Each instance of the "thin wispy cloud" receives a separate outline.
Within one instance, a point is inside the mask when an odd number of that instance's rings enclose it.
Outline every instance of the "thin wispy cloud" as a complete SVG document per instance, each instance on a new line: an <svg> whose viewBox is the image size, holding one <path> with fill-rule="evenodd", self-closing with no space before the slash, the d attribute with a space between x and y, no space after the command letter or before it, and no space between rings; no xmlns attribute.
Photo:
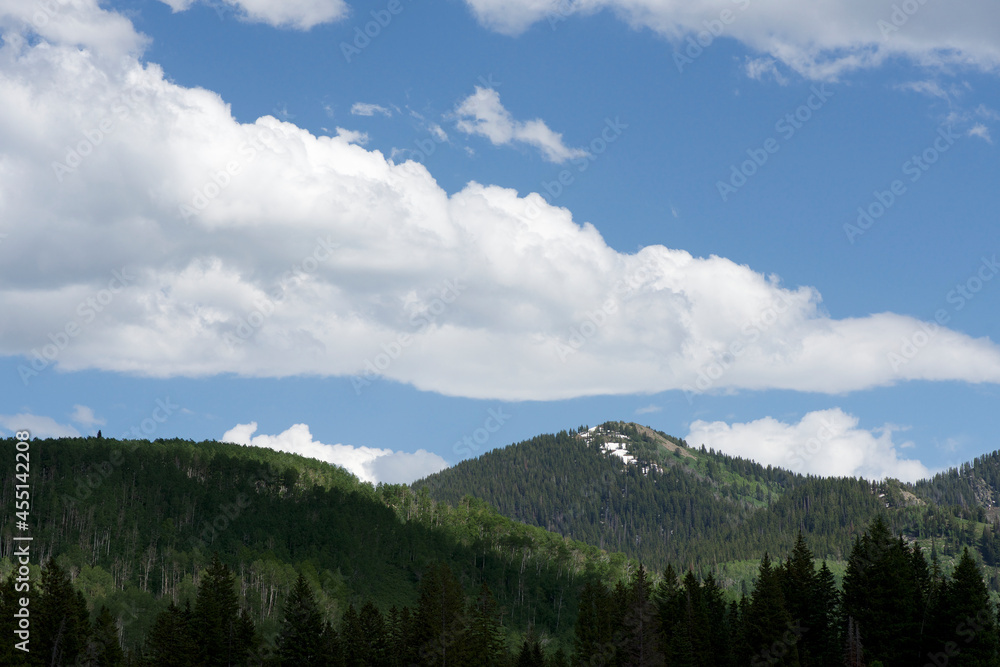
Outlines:
<svg viewBox="0 0 1000 667"><path fill-rule="evenodd" d="M370 117L378 114L387 117L392 117L392 110L377 104L373 104L357 102L352 105L351 112L352 115Z"/></svg>

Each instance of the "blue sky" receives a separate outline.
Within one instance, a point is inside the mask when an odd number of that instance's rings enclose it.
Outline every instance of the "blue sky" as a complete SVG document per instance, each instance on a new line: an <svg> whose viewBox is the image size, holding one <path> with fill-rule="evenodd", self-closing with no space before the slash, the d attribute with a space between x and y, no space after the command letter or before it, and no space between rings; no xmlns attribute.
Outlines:
<svg viewBox="0 0 1000 667"><path fill-rule="evenodd" d="M995 449L1000 371L998 173L1000 10L984 1L945 5L857 1L809 12L783 0L698 0L679 10L663 0L368 2L258 0L51 2L0 4L0 305L0 428L44 435L95 434L232 440L289 449L339 463L371 481L407 481L476 453L541 433L614 419L638 421L691 441L803 472L916 478Z"/></svg>

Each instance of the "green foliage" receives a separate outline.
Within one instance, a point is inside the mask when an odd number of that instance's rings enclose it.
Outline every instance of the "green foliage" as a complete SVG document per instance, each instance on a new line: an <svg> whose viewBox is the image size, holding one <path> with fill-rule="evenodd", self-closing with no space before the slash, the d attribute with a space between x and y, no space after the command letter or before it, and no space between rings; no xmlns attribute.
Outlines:
<svg viewBox="0 0 1000 667"><path fill-rule="evenodd" d="M632 566L627 558L503 517L492 506L470 497L448 505L399 485L366 485L336 466L273 450L222 443L161 440L153 442L77 438L32 441L33 499L33 536L53 554L61 572L75 574L75 588L84 594L87 615L96 616L105 605L121 633L124 652L134 657L141 655L159 615L173 603L181 608L189 601L196 612L214 600L228 625L217 635L192 638L216 660L216 650L240 653L249 641L258 657L274 653L284 605L300 574L305 575L323 622L337 628L350 602L360 609L369 600L382 615L391 607L415 609L422 575L431 563L446 562L460 585L462 609L484 583L490 588L502 623L504 642L533 624L552 646L570 643L579 588L584 576L614 581ZM11 515L0 515L0 538L9 541L14 529ZM13 505L13 486L0 484L0 502ZM12 561L0 558L0 578L14 569ZM0 451L13 453L14 440L0 440ZM37 565L31 565L33 582L41 578ZM241 592L237 605L226 590ZM246 637L248 624L257 631L252 639ZM340 641L329 634L324 641Z"/></svg>

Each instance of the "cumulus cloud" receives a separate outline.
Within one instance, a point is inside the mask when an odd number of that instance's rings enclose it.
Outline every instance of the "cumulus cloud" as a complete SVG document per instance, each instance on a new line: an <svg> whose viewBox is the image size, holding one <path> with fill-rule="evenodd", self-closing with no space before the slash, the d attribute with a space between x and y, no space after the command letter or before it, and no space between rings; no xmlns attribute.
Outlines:
<svg viewBox="0 0 1000 667"><path fill-rule="evenodd" d="M222 0L226 5L237 11L242 19L251 22L268 24L277 27L308 30L317 25L333 22L346 16L349 6L342 0ZM185 11L194 4L197 0L160 0L171 7L174 12Z"/></svg>
<svg viewBox="0 0 1000 667"><path fill-rule="evenodd" d="M370 117L377 113L387 117L391 117L392 111L385 107L375 104L371 104L358 102L352 105L351 112L354 115Z"/></svg>
<svg viewBox="0 0 1000 667"><path fill-rule="evenodd" d="M98 425L103 425L107 422L102 418L96 417L91 407L80 405L74 405L74 411L70 417L71 421L81 425L85 428L89 428Z"/></svg>
<svg viewBox="0 0 1000 667"><path fill-rule="evenodd" d="M60 424L50 417L36 415L28 413L22 413L15 415L0 415L0 426L12 433L19 431L28 431L33 438L50 438L81 437L80 432L70 425Z"/></svg>
<svg viewBox="0 0 1000 667"><path fill-rule="evenodd" d="M220 441L266 448L300 455L340 466L353 474L363 481L373 483L407 484L448 467L447 463L438 455L422 449L411 452L336 444L330 445L314 440L307 424L296 424L278 435L253 435L259 427L255 421L247 424L239 424L225 433Z"/></svg>
<svg viewBox="0 0 1000 667"><path fill-rule="evenodd" d="M562 135L551 130L544 121L537 119L524 122L515 120L507 109L501 104L499 94L493 89L476 86L475 92L460 103L456 110L458 129L463 132L488 138L495 145L505 145L516 142L533 146L541 151L544 158L550 162L561 163L574 158L587 156L587 152L583 149L566 147L563 142Z"/></svg>
<svg viewBox="0 0 1000 667"><path fill-rule="evenodd" d="M341 139L349 143L364 145L369 141L369 135L365 132L349 130L341 127L336 127L336 136Z"/></svg>
<svg viewBox="0 0 1000 667"><path fill-rule="evenodd" d="M577 13L590 14L607 8L634 27L650 29L683 47L685 38L703 33L708 39L733 38L808 77L833 79L847 71L876 66L895 56L903 56L919 64L932 66L962 64L994 71L1000 64L1000 35L995 28L1000 22L1000 5L990 0L971 0L960 3L903 3L890 0L846 0L838 2L808 3L785 0L695 0L681 3L670 0L465 0L480 23L507 35L517 35L536 22L547 21L555 25Z"/></svg>
<svg viewBox="0 0 1000 667"><path fill-rule="evenodd" d="M693 446L704 445L734 456L752 459L765 465L769 464L805 474L833 477L863 477L867 479L881 479L889 477L912 482L931 476L931 471L918 460L900 458L897 451L912 443L896 444L893 440L894 427L887 425L873 431L858 428L858 418L836 408L806 413L798 423L790 424L768 417L745 423L735 423L694 421L685 440Z"/></svg>
<svg viewBox="0 0 1000 667"><path fill-rule="evenodd" d="M239 124L218 94L173 84L158 66L61 43L7 39L0 50L0 230L0 311L19 314L0 321L0 355L25 355L18 371L28 383L49 364L68 371L95 369L157 377L195 377L229 373L255 377L356 376L367 383L376 374L441 394L505 400L548 400L591 395L771 388L837 393L912 380L1000 381L1000 346L943 328L898 363L892 358L923 329L919 320L890 313L835 320L822 311L817 289L782 285L779 279L719 256L695 257L683 250L654 245L629 255L610 248L593 225L576 221L568 210L551 206L540 196L473 182L449 195L418 162L396 163L359 145L364 136L341 129L338 136L319 136L270 116ZM2 20L24 32L30 27L7 16Z"/></svg>

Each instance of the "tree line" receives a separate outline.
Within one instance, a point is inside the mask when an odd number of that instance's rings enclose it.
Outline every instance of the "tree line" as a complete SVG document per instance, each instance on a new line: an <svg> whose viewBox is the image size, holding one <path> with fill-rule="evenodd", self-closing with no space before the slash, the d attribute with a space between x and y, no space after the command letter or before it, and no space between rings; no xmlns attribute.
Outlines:
<svg viewBox="0 0 1000 667"><path fill-rule="evenodd" d="M74 590L67 573L52 559L43 567L30 656L17 655L8 642L0 650L0 664L180 667L250 666L261 667L408 667L412 665L524 667L612 666L617 667L726 667L775 665L785 667L986 667L1000 663L998 623L979 564L966 548L950 576L943 575L936 556L926 557L919 546L894 535L880 516L854 542L841 588L824 560L818 566L801 533L784 561L763 557L752 593L733 600L710 574L701 579L690 569L682 575L669 564L661 576L651 576L643 566L610 586L597 577L588 578L579 593L571 647L566 647L531 628L524 634L506 632L504 613L485 583L468 596L447 563L434 563L422 573L416 604L382 610L370 600L358 607L351 603L336 624L318 605L314 586L301 573L283 603L277 632L263 632L252 620L233 574L216 554L200 578L195 604L170 605L157 616L139 651L125 652L119 642L120 621L102 607L91 619L81 592ZM11 637L15 596L13 574L0 587L0 632Z"/></svg>

